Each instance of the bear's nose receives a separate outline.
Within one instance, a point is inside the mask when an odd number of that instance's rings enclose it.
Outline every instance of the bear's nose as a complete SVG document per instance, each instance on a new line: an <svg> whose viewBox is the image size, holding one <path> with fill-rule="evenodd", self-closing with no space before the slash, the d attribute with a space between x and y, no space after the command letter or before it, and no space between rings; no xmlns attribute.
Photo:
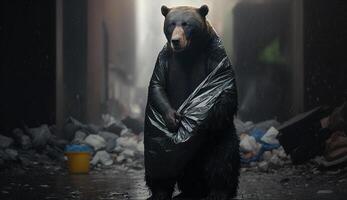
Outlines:
<svg viewBox="0 0 347 200"><path fill-rule="evenodd" d="M178 39L174 38L176 39L171 39L171 41L174 46L178 46L179 44L179 39Z"/></svg>

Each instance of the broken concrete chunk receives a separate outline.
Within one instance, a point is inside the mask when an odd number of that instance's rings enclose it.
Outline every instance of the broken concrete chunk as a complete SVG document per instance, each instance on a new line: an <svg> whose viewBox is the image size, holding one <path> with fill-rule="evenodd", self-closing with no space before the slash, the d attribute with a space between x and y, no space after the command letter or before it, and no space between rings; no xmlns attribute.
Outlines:
<svg viewBox="0 0 347 200"><path fill-rule="evenodd" d="M32 147L32 143L30 138L29 136L24 134L24 133L21 129L17 128L13 130L13 136L15 140L16 143L19 144L20 147L25 150L30 149Z"/></svg>
<svg viewBox="0 0 347 200"><path fill-rule="evenodd" d="M96 151L100 149L102 149L106 147L106 142L101 136L93 134L92 134L88 136L87 136L84 141L83 143L88 145L92 147Z"/></svg>
<svg viewBox="0 0 347 200"><path fill-rule="evenodd" d="M4 149L7 148L12 145L14 141L12 140L14 139L1 135L0 136L0 148Z"/></svg>

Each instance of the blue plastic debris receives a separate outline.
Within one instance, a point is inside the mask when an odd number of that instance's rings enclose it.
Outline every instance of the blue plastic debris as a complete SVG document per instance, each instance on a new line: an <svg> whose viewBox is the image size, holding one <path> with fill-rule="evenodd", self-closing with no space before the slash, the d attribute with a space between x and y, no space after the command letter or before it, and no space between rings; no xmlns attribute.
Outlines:
<svg viewBox="0 0 347 200"><path fill-rule="evenodd" d="M241 158L241 162L245 164L250 164L248 163L259 161L262 157L262 156L265 151L268 151L279 148L280 146L280 144L269 144L262 141L261 139L264 135L266 132L263 131L258 129L255 129L251 131L250 135L255 138L256 142L262 145L261 146L261 147L257 154L258 155L256 155L252 157L247 159Z"/></svg>

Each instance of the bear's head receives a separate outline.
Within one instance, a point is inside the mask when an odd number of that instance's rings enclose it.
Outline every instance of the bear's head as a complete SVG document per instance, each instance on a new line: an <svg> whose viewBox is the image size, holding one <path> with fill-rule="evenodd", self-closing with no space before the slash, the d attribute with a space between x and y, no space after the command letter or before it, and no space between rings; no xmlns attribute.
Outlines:
<svg viewBox="0 0 347 200"><path fill-rule="evenodd" d="M206 16L208 13L209 9L207 5L204 5L199 8L197 8L186 6L181 6L177 7L169 8L163 5L161 8L162 15L165 17L164 26L164 32L170 46L174 52L180 52L197 47L206 40L208 32L208 24L206 21Z"/></svg>

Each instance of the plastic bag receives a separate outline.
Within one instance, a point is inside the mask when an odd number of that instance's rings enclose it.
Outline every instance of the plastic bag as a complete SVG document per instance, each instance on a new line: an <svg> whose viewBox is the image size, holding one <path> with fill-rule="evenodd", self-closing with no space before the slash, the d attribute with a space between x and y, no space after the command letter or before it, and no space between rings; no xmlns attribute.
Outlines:
<svg viewBox="0 0 347 200"><path fill-rule="evenodd" d="M179 143L186 142L195 132L195 131L207 117L210 110L213 106L221 93L226 90L230 90L234 85L234 78L231 65L227 57L224 57L215 69L207 76L187 99L182 104L177 111L183 116L180 122L178 132L170 132L167 128L164 120L161 114L149 104L151 113L148 117L151 124L160 130L173 140L173 142L177 144Z"/></svg>
<svg viewBox="0 0 347 200"><path fill-rule="evenodd" d="M233 70L224 48L219 37L214 34L205 49L206 57L206 68L208 73L206 77L187 98L177 110L182 116L177 132L170 132L167 127L162 115L170 107L166 92L169 66L168 61L171 55L168 44L165 45L163 49L159 54L151 80L149 89L145 120L144 135L145 172L146 180L151 179L162 179L176 177L180 174L186 165L194 156L198 154L207 139L206 134L202 134L205 127L209 127L210 123L215 123L207 119L212 113L212 109L217 103L221 94L225 94L229 97L235 98L235 102L237 102L235 79Z"/></svg>

